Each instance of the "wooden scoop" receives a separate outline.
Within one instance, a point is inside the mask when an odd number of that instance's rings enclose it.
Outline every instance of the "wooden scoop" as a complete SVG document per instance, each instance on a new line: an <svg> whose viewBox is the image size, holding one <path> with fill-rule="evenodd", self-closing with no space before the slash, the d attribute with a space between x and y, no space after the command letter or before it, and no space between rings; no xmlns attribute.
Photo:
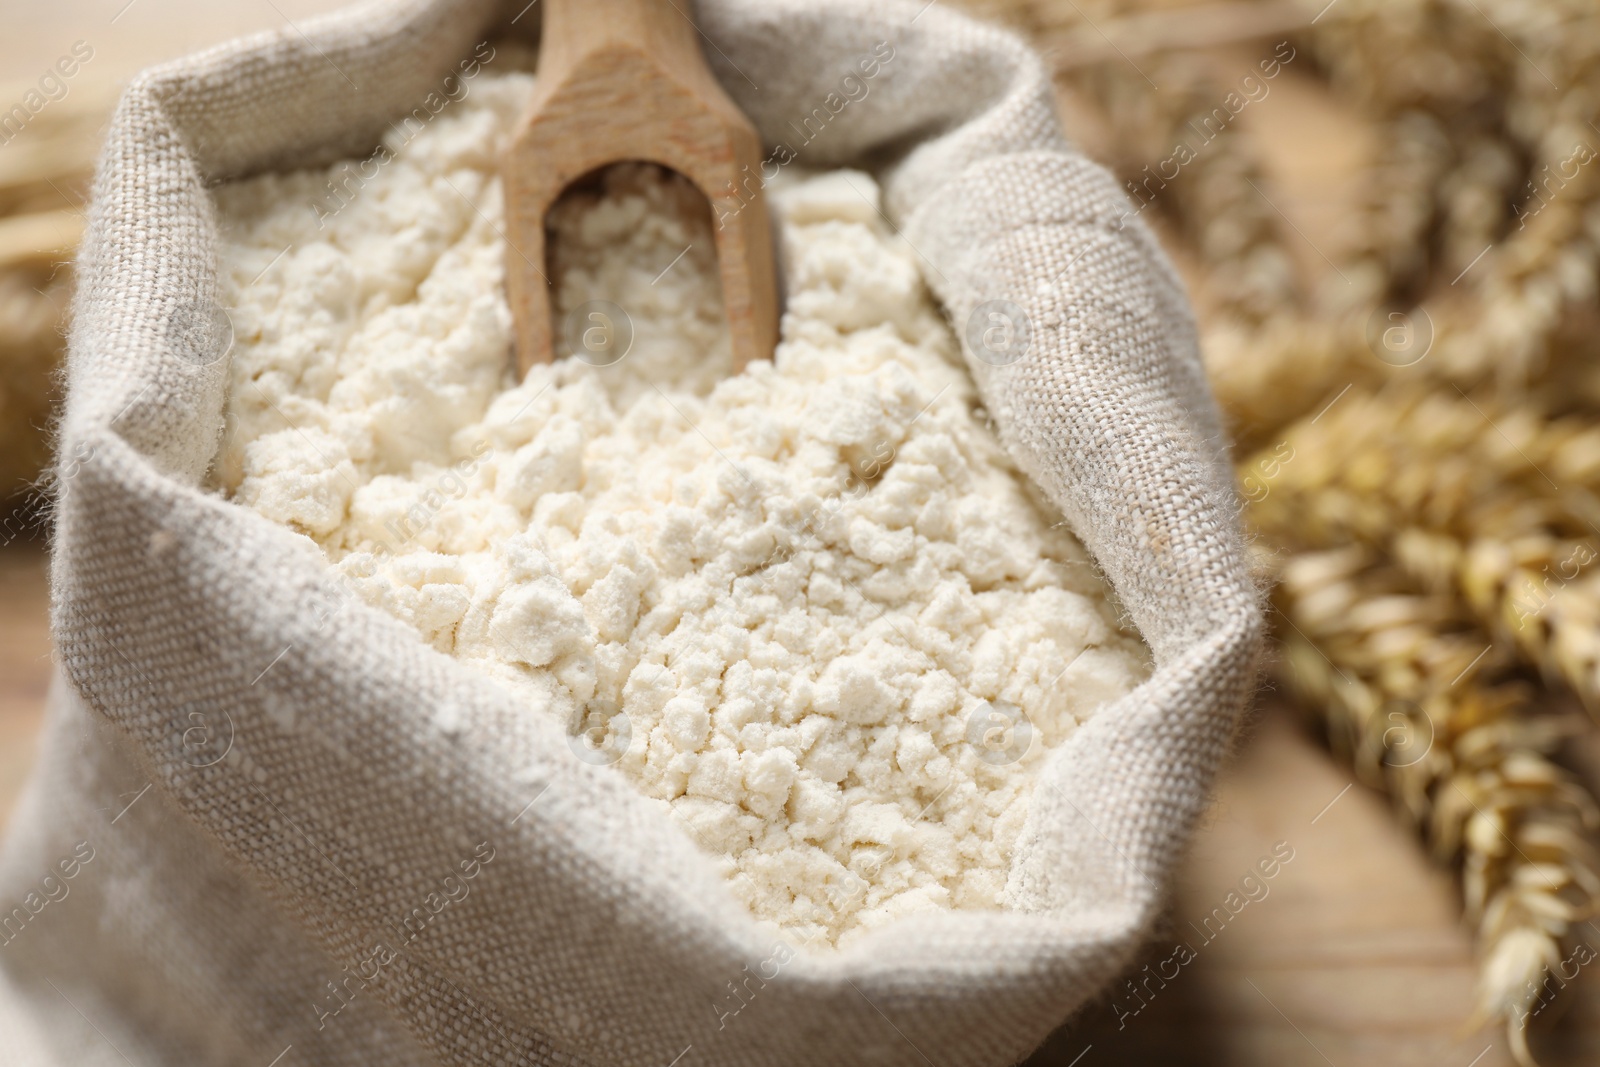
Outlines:
<svg viewBox="0 0 1600 1067"><path fill-rule="evenodd" d="M734 374L752 360L771 357L777 331L776 282L768 214L761 187L761 142L754 128L712 76L701 51L688 0L543 0L542 42L533 100L503 160L503 181L508 229L507 288L515 324L519 370L553 359L551 283L545 274L545 213L570 183L608 164L639 160L663 165L688 178L711 202L725 311L731 335Z"/></svg>

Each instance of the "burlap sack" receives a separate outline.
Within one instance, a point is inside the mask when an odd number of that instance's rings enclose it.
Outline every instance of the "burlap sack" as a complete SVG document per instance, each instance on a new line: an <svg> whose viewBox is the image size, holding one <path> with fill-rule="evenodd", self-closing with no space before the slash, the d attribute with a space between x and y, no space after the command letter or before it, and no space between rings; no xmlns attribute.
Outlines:
<svg viewBox="0 0 1600 1067"><path fill-rule="evenodd" d="M0 905L8 914L0 956L0 1061L23 1064L590 1064L617 1067L783 1064L1003 1065L1021 1057L1123 967L1156 913L1252 683L1261 622L1244 564L1229 476L1180 283L1107 174L1063 140L1043 66L1012 37L922 2L702 0L694 14L720 78L772 142L824 100L879 41L896 57L806 150L806 165L869 164L883 174L890 208L959 330L984 301L1007 301L1033 331L1022 359L970 361L1010 447L1099 559L1157 658L1152 679L1073 735L1042 772L1011 879L1014 910L908 918L824 959L776 947L736 905L686 835L612 770L575 759L562 729L331 584L321 560L283 529L198 488L218 442L224 365L198 357L216 302L212 182L368 149L386 120L407 112L524 0L390 0L171 63L135 79L118 108L99 170L71 331L54 578L54 624L62 671L38 769L0 858Z"/></svg>

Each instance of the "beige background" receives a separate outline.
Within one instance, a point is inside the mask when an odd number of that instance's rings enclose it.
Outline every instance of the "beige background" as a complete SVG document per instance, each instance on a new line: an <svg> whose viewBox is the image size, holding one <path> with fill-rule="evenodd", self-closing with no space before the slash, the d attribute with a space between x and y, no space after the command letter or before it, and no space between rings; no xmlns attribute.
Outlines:
<svg viewBox="0 0 1600 1067"><path fill-rule="evenodd" d="M76 41L83 41L94 49L94 56L69 83L76 89L105 90L143 67L244 33L283 29L316 14L343 6L330 0L132 0L39 0L7 3L0 43L0 97L7 107Z"/></svg>

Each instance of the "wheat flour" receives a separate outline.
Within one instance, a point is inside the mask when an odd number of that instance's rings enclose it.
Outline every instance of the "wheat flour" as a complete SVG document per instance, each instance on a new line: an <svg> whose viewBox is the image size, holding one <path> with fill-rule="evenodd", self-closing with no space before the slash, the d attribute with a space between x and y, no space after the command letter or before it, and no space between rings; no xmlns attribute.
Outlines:
<svg viewBox="0 0 1600 1067"><path fill-rule="evenodd" d="M1079 723L1146 677L1149 660L1081 546L1016 471L990 429L953 337L919 279L915 253L885 223L870 176L841 171L780 181L770 190L780 223L788 305L775 358L730 378L708 209L674 182L642 166L612 172L607 189L568 202L554 221L557 319L594 299L624 307L633 335L625 358L604 368L568 358L513 379L495 153L532 87L526 74L483 75L465 97L404 143L396 133L380 171L331 213L322 209L340 169L268 175L219 188L223 274L235 330L227 429L212 479L233 500L312 539L365 600L407 622L426 642L487 672L570 726L578 756L617 767L701 843L753 914L820 946L924 908L1000 908L1034 770Z"/></svg>

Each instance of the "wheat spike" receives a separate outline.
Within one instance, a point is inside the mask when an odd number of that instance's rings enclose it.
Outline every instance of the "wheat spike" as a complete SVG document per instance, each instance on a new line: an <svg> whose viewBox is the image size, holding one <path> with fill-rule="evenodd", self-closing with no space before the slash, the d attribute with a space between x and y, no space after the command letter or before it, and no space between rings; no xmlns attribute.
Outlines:
<svg viewBox="0 0 1600 1067"><path fill-rule="evenodd" d="M1316 549L1356 541L1382 551L1414 579L1433 592L1454 591L1496 641L1553 680L1564 680L1594 713L1600 711L1600 579L1592 565L1600 561L1600 533L1574 505L1574 495L1543 484L1542 467L1530 457L1537 454L1567 474L1588 468L1589 438L1560 423L1518 420L1525 408L1501 421L1505 431L1483 433L1492 418L1478 402L1413 388L1391 388L1375 395L1358 393L1316 419L1290 428L1281 443L1246 461L1243 487L1254 502L1252 517L1280 545Z"/></svg>
<svg viewBox="0 0 1600 1067"><path fill-rule="evenodd" d="M1581 726L1572 721L1526 714L1530 690L1515 681L1489 681L1511 665L1505 656L1495 654L1482 630L1460 616L1454 599L1420 590L1375 552L1354 546L1293 556L1284 565L1274 598L1288 625L1283 659L1288 682L1303 700L1324 710L1335 745L1345 751L1362 780L1387 790L1441 859L1460 859L1466 917L1477 926L1482 965L1477 1015L1480 1021L1503 1018L1518 1061L1532 1064L1526 1033L1529 1018L1573 925L1591 917L1600 903L1600 860L1591 843L1600 815L1588 792L1546 758L1554 746Z"/></svg>

